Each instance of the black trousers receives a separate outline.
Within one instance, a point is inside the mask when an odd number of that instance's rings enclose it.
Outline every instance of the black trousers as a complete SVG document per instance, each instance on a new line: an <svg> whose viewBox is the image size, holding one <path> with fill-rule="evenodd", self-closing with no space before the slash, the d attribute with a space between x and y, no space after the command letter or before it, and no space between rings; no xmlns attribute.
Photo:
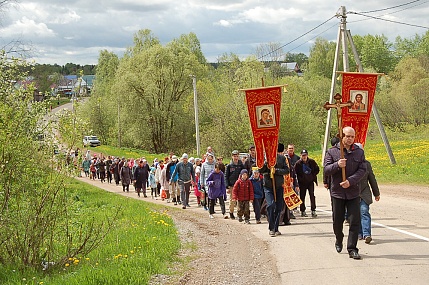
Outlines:
<svg viewBox="0 0 429 285"><path fill-rule="evenodd" d="M350 200L346 200L332 197L333 219L333 228L336 239L336 244L342 244L344 236L343 232L344 218L346 210L348 215L349 223L349 231L347 244L347 248L348 252L353 250L358 251L357 246L358 238L360 223L360 196Z"/></svg>
<svg viewBox="0 0 429 285"><path fill-rule="evenodd" d="M305 185L299 185L300 191L300 197L302 201L302 203L300 206L300 211L302 212L306 210L305 202L307 190L308 190L309 196L310 196L311 210L314 211L316 210L316 201L314 193L314 183L312 182L311 184Z"/></svg>

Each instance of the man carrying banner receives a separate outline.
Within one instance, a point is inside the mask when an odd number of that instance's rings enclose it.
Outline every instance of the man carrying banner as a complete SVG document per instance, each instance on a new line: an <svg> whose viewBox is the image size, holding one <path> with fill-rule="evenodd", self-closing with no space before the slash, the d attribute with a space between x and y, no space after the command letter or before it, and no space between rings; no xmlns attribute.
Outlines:
<svg viewBox="0 0 429 285"><path fill-rule="evenodd" d="M333 228L336 238L335 247L337 252L340 253L343 247L343 224L346 208L349 219L349 232L347 246L349 257L355 259L361 259L357 247L358 238L360 223L360 192L358 183L364 175L366 171L365 159L363 150L354 144L355 136L355 130L351 127L346 127L341 130L344 135L342 142L344 146L344 158L341 158L340 143L328 149L324 159L324 173L326 177L330 176L331 186L330 192L332 200L333 216ZM342 177L342 171L345 167L345 181Z"/></svg>
<svg viewBox="0 0 429 285"><path fill-rule="evenodd" d="M280 143L278 145L276 161L274 168L269 168L266 161L263 167L258 171L263 174L264 182L264 189L265 197L267 204L267 211L269 226L269 235L272 237L282 234L278 231L279 225L280 214L284 203L283 197L283 193L284 175L289 174L289 169L286 162L286 159L283 153L284 151L284 145Z"/></svg>

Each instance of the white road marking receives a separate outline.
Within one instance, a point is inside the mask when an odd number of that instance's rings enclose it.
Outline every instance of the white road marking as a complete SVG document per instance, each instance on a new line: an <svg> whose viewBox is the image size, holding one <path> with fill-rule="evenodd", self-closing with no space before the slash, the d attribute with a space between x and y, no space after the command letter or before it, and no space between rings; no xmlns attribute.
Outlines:
<svg viewBox="0 0 429 285"><path fill-rule="evenodd" d="M384 224L377 223L372 221L372 225L376 225L390 230L394 231L411 236L425 241L429 242L429 238L419 235L403 230L396 228L384 225ZM332 214L332 211L320 210L316 210L318 211L327 213Z"/></svg>

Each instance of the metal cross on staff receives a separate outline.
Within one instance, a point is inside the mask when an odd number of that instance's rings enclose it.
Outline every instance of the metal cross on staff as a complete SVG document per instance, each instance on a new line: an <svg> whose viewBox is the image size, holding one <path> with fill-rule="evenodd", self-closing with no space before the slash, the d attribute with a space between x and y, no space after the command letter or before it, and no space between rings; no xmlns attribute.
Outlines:
<svg viewBox="0 0 429 285"><path fill-rule="evenodd" d="M328 102L326 102L323 107L327 110L331 110L329 109L334 108L337 110L338 132L340 141L340 158L343 159L344 157L344 153L343 136L342 117L342 108L347 107L351 108L353 104L354 103L350 101L346 102L341 102L342 97L338 92L334 97L335 101L336 102L331 104ZM342 181L346 181L346 170L345 168L346 167L342 168Z"/></svg>

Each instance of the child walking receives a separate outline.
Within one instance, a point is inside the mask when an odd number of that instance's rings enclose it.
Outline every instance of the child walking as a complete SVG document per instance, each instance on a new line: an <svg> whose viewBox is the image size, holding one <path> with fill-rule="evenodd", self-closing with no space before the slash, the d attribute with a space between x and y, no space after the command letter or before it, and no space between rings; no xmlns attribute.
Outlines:
<svg viewBox="0 0 429 285"><path fill-rule="evenodd" d="M209 216L211 219L215 217L213 216L214 212L214 207L217 199L219 199L219 202L224 219L228 219L228 216L226 214L225 204L226 196L226 188L224 176L223 172L221 171L218 163L216 163L213 171L209 175L206 180L206 184L208 187L209 211Z"/></svg>
<svg viewBox="0 0 429 285"><path fill-rule="evenodd" d="M149 183L151 190L151 195L152 199L157 199L157 184L155 178L155 173L156 169L155 167L151 167L149 175Z"/></svg>
<svg viewBox="0 0 429 285"><path fill-rule="evenodd" d="M237 201L238 209L237 214L239 219L239 223L243 221L243 214L244 218L246 224L250 224L250 201L254 201L254 193L253 186L252 182L248 178L248 171L244 168L240 173L240 177L235 183L233 187L232 196L233 194L232 200Z"/></svg>
<svg viewBox="0 0 429 285"><path fill-rule="evenodd" d="M254 192L253 207L255 215L256 223L259 224L261 223L261 206L264 193L263 192L263 181L258 169L256 168L254 169L253 170L253 174L250 180L252 183Z"/></svg>

